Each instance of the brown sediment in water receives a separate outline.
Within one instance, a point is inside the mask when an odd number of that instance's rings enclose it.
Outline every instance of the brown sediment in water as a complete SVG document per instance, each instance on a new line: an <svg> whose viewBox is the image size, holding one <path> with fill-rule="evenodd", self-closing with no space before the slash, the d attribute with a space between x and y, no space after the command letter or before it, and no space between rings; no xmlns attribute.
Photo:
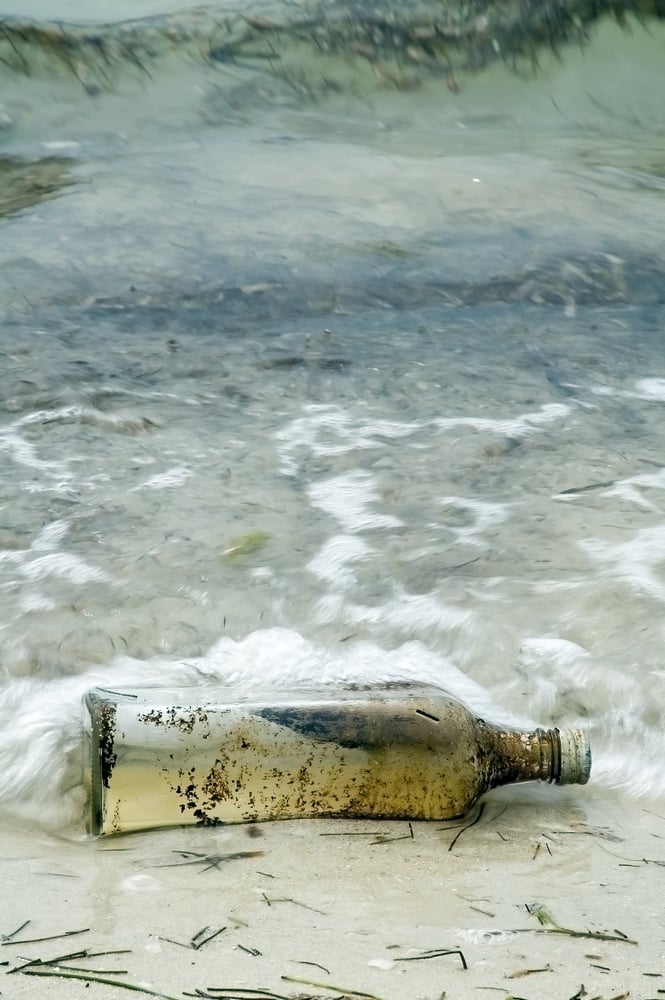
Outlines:
<svg viewBox="0 0 665 1000"><path fill-rule="evenodd" d="M0 218L16 214L41 202L56 196L76 182L71 173L72 160L64 157L46 157L36 160L24 160L15 157L4 156L0 158Z"/></svg>

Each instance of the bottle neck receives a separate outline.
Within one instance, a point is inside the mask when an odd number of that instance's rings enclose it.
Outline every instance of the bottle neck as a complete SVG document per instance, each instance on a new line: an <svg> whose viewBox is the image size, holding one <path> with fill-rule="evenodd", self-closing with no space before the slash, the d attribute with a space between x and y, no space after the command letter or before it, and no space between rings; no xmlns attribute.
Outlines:
<svg viewBox="0 0 665 1000"><path fill-rule="evenodd" d="M509 784L537 780L561 783L562 762L561 757L561 744L558 729L526 731L502 729L494 726L486 726L486 742L488 753L486 760L488 788Z"/></svg>

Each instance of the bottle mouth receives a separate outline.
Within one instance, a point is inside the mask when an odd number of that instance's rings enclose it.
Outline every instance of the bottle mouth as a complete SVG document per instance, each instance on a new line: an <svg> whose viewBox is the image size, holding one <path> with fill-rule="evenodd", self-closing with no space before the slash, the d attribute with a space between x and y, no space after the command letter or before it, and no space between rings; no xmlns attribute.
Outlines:
<svg viewBox="0 0 665 1000"><path fill-rule="evenodd" d="M558 744L558 765L553 771L553 779L558 785L571 784L586 784L590 777L592 761L591 748L587 734L579 729L554 729L557 739L554 745Z"/></svg>

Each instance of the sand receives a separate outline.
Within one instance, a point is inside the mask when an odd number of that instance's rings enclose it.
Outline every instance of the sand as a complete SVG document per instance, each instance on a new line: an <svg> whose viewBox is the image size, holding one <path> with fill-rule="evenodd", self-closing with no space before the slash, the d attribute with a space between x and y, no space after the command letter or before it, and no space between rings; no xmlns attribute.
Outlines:
<svg viewBox="0 0 665 1000"><path fill-rule="evenodd" d="M1 961L12 979L0 980L2 997L119 998L131 995L119 983L177 999L212 987L237 989L217 996L342 997L370 996L387 1000L434 1000L476 997L558 998L658 998L665 993L665 952L661 902L665 863L665 803L633 802L589 787L529 794L513 789L486 798L483 810L461 824L312 820L210 829L190 827L71 842L32 832L1 831L2 872ZM117 970L96 973L98 977L118 981L118 986L59 978L34 978L35 965L11 974L28 960L47 960L84 949L94 952L128 949L124 954L72 959L61 964L80 970ZM538 922L539 911L578 937ZM28 939L79 931L69 937L24 944Z"/></svg>

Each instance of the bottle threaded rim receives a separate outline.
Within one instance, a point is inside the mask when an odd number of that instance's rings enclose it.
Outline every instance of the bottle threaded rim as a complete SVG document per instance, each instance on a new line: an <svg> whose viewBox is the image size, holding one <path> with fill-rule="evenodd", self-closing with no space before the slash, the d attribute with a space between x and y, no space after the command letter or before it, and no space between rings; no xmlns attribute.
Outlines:
<svg viewBox="0 0 665 1000"><path fill-rule="evenodd" d="M586 784L590 778L592 759L591 748L587 734L583 730L572 728L571 729L553 730L557 737L559 755L558 766L554 774L554 779L557 785L572 784Z"/></svg>

